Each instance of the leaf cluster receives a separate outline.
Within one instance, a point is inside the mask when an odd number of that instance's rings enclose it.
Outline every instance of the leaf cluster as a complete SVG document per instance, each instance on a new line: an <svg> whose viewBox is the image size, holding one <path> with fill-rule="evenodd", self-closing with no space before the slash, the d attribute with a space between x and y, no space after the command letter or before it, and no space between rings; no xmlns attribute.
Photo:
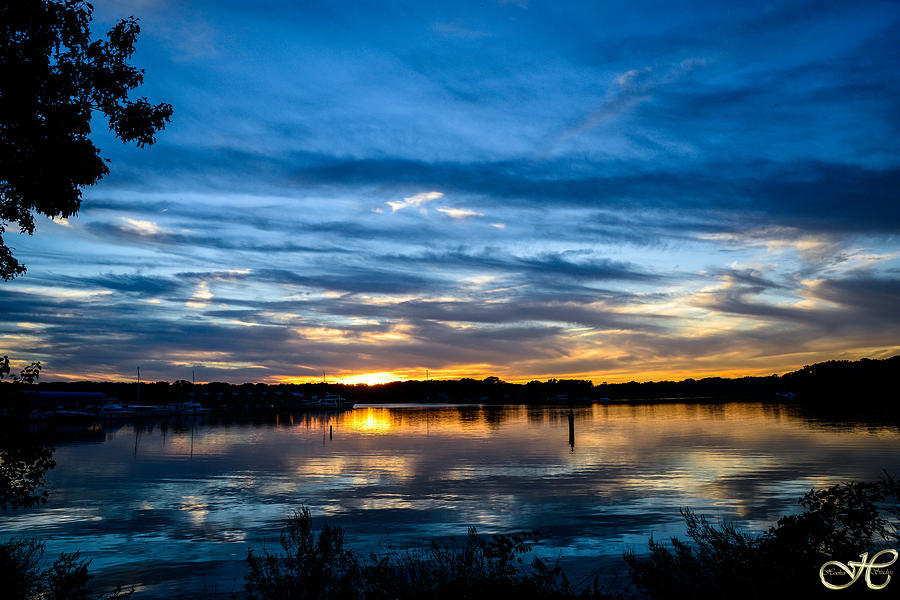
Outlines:
<svg viewBox="0 0 900 600"><path fill-rule="evenodd" d="M64 218L75 214L80 207L82 187L93 184L109 172L106 162L90 139L92 117L95 111L103 112L110 128L120 140L142 146L154 143L156 132L164 128L172 113L171 105L164 103L154 105L145 98L129 99L129 93L143 83L143 71L130 64L140 27L135 17L122 18L100 41L91 39L90 25L93 9L91 4L78 0L18 0L0 3L0 278L8 280L26 271L3 242L2 235L10 224L17 225L18 231L33 234L35 227L35 214Z"/></svg>
<svg viewBox="0 0 900 600"><path fill-rule="evenodd" d="M0 380L8 376L13 383L33 384L39 378L42 367L41 363L38 361L33 362L22 369L18 375L12 374L8 356L4 355L0 361Z"/></svg>

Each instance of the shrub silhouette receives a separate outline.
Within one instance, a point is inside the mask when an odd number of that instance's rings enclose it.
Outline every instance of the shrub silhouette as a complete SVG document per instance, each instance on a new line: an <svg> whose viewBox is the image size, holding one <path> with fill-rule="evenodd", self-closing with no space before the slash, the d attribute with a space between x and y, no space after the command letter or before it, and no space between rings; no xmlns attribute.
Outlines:
<svg viewBox="0 0 900 600"><path fill-rule="evenodd" d="M412 549L362 557L345 547L342 528L325 525L317 536L312 529L309 510L304 507L294 514L281 536L282 554L249 552L246 597L252 600L375 599L411 600L428 598L433 600L495 597L514 597L520 600L551 598L605 598L596 587L580 588L571 584L558 564L550 564L535 557L528 564L522 559L538 536L533 532L483 537L471 527L463 544L433 544L426 550Z"/></svg>
<svg viewBox="0 0 900 600"><path fill-rule="evenodd" d="M625 555L632 579L640 592L654 599L758 598L763 594L770 598L798 598L817 597L829 592L820 581L819 572L825 562L835 560L845 564L866 552L871 556L877 551L894 546L900 541L900 484L890 476L878 482L846 483L808 492L798 501L804 509L800 514L782 517L775 526L758 536L740 532L731 522L716 526L687 509L682 509L691 542L672 537L670 545L649 539L649 556L638 556L633 552ZM862 580L841 592L843 598L873 593ZM885 575L873 575L873 582L884 583ZM834 583L849 582L847 578Z"/></svg>
<svg viewBox="0 0 900 600"><path fill-rule="evenodd" d="M88 571L89 561L80 558L79 553L62 553L49 567L41 568L45 545L34 538L23 537L0 543L0 582L3 598L11 600L114 600L130 596L132 592L124 593L118 588L108 595L95 593L89 585L93 575Z"/></svg>

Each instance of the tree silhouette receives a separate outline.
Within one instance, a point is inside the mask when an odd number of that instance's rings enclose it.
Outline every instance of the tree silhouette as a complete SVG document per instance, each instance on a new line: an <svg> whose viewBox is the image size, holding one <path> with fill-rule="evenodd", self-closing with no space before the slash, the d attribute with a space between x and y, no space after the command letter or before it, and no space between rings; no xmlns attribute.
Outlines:
<svg viewBox="0 0 900 600"><path fill-rule="evenodd" d="M47 491L37 491L44 485L46 472L56 466L52 456L55 448L42 440L41 436L29 432L26 419L30 404L23 396L23 388L32 384L39 378L42 367L39 361L24 367L18 375L11 374L9 359L5 354L0 360L0 511L8 508L27 507L47 501ZM4 376L10 376L11 382L3 382ZM0 562L2 562L2 551L0 551Z"/></svg>
<svg viewBox="0 0 900 600"><path fill-rule="evenodd" d="M155 143L155 133L165 127L172 113L171 105L164 103L153 105L145 98L130 101L128 93L143 83L143 71L129 64L140 29L134 16L120 20L106 35L106 39L92 41L89 27L93 10L91 4L77 0L18 0L0 3L0 277L8 281L26 270L3 241L2 235L10 224L17 225L19 231L32 234L35 228L34 215L39 213L51 217L68 217L78 212L83 187L94 184L108 172L106 162L89 138L93 111L102 111L115 135L124 142L136 142L139 147Z"/></svg>

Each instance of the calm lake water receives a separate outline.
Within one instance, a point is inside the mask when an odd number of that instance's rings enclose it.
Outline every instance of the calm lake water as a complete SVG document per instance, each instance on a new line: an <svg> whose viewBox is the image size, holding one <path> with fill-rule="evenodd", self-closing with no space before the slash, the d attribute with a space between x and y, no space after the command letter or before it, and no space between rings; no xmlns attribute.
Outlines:
<svg viewBox="0 0 900 600"><path fill-rule="evenodd" d="M535 549L541 556L560 556L579 573L603 566L607 574L622 568L621 555L627 549L643 552L651 532L659 539L684 533L679 507L688 506L711 516L733 520L750 529L764 530L783 514L797 510L796 500L809 489L848 480L878 479L884 470L900 475L900 432L896 427L817 423L782 405L712 404L598 405L574 409L574 440L570 440L568 407L360 405L348 412L299 415L268 424L118 425L61 436L55 455L57 466L48 476L49 502L40 508L0 514L0 537L33 534L47 541L48 554L79 550L89 559L100 584L136 585L140 597L168 597L174 594L224 594L241 589L248 547L276 549L279 531L292 511L302 505L310 507L315 526L326 522L343 526L350 545L366 551L463 536L472 524L482 533L540 530L545 540Z"/></svg>

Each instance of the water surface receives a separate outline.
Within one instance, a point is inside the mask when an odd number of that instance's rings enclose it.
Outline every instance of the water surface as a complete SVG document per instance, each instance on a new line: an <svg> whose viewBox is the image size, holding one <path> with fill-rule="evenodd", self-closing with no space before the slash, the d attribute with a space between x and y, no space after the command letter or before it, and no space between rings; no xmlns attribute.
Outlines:
<svg viewBox="0 0 900 600"><path fill-rule="evenodd" d="M268 423L215 423L120 425L70 432L56 446L57 467L48 475L49 503L39 508L2 514L0 535L34 534L47 541L48 554L80 549L103 584L135 585L143 597L166 597L172 594L227 594L242 587L243 563L249 547L274 549L286 517L302 504L310 507L315 523L341 524L351 546L367 551L465 535L470 524L485 533L540 529L545 539L536 551L549 557L560 555L579 572L619 564L623 550L644 551L651 532L659 539L684 533L678 507L687 506L714 517L732 519L753 530L765 529L784 513L796 510L796 499L811 488L848 480L877 479L884 469L900 474L900 433L896 427L815 422L782 405L734 404L598 405L573 409L571 438L568 407L361 405L349 412L296 414Z"/></svg>

